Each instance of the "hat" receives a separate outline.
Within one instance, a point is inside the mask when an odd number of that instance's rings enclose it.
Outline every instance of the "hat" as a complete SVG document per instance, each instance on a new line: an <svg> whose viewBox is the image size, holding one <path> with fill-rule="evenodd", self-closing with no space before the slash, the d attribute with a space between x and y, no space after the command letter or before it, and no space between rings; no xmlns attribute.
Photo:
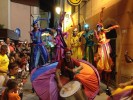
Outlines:
<svg viewBox="0 0 133 100"><path fill-rule="evenodd" d="M84 24L84 29L91 27L89 25L89 24Z"/></svg>
<svg viewBox="0 0 133 100"><path fill-rule="evenodd" d="M33 26L38 23L38 22L40 19L39 15L36 20L33 20L32 26Z"/></svg>
<svg viewBox="0 0 133 100"><path fill-rule="evenodd" d="M99 27L103 27L103 24L99 22L98 23L96 26Z"/></svg>
<svg viewBox="0 0 133 100"><path fill-rule="evenodd" d="M65 53L70 51L72 54L72 50L69 48L65 48L64 50L64 54L67 54Z"/></svg>
<svg viewBox="0 0 133 100"><path fill-rule="evenodd" d="M77 28L74 28L73 32L74 30L74 32L78 30Z"/></svg>
<svg viewBox="0 0 133 100"><path fill-rule="evenodd" d="M104 30L104 28L103 23L99 22L98 23L96 26L98 28L98 32L100 30Z"/></svg>

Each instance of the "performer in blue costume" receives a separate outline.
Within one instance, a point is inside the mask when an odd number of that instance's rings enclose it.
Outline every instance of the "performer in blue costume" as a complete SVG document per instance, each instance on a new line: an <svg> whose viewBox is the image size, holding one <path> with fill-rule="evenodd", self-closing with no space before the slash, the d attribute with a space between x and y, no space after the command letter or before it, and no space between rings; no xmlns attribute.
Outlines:
<svg viewBox="0 0 133 100"><path fill-rule="evenodd" d="M85 46L85 51L83 59L88 61L92 64L94 65L94 43L95 45L94 40L94 31L92 30L90 30L90 26L88 24L84 24L84 28L85 32L84 31L83 37L84 37L86 41Z"/></svg>
<svg viewBox="0 0 133 100"><path fill-rule="evenodd" d="M52 29L48 28L43 29L39 28L38 21L40 20L38 19L34 21L33 22L33 29L30 33L31 38L32 42L31 58L31 66L30 64L31 68L30 70L34 69L34 68L39 66L40 68L41 66L42 65L48 62L49 58L48 60L48 52L45 46L43 45L45 45L41 38L42 33L46 31L52 31L50 30Z"/></svg>

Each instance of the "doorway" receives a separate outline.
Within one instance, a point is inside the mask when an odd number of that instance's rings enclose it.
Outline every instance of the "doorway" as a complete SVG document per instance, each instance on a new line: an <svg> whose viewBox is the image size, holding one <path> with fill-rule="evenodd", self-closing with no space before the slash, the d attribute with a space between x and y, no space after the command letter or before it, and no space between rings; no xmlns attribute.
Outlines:
<svg viewBox="0 0 133 100"><path fill-rule="evenodd" d="M111 57L114 64L114 67L113 65L111 75L111 79L110 83L114 86L115 86L116 80L116 73L117 75L116 68L116 56L117 58L116 49L116 44L117 34L115 29L111 30L110 32L106 33L106 38L111 40L109 41L111 42L109 42L111 47L111 51L110 56ZM111 27L113 25L108 25L107 28Z"/></svg>

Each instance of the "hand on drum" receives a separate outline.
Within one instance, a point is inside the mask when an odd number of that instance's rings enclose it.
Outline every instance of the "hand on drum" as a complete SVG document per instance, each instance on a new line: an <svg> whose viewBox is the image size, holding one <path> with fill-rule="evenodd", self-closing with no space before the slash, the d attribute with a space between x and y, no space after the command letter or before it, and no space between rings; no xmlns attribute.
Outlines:
<svg viewBox="0 0 133 100"><path fill-rule="evenodd" d="M77 69L79 68L73 68L72 72L76 74L79 70Z"/></svg>
<svg viewBox="0 0 133 100"><path fill-rule="evenodd" d="M84 69L82 68L84 67L81 66L73 68L72 72L76 74L80 72L80 70Z"/></svg>
<svg viewBox="0 0 133 100"><path fill-rule="evenodd" d="M78 68L72 68L74 69L68 68L67 66L64 68L76 74L79 70Z"/></svg>
<svg viewBox="0 0 133 100"><path fill-rule="evenodd" d="M64 85L60 82L59 81L58 86L60 91L61 89L63 86Z"/></svg>

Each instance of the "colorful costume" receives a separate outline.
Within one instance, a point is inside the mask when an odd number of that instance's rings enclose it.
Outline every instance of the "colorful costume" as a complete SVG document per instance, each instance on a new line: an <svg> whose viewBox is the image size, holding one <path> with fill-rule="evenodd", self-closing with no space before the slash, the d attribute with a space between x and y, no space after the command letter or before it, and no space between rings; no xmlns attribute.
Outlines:
<svg viewBox="0 0 133 100"><path fill-rule="evenodd" d="M44 38L45 44L46 42L46 47L48 51L49 55L49 58L50 62L54 62L53 61L55 58L55 43L54 36L53 36L48 33L47 33Z"/></svg>
<svg viewBox="0 0 133 100"><path fill-rule="evenodd" d="M131 85L132 86L127 86L123 88L118 88L114 91L112 92L112 96L108 97L108 99L106 100L132 100L133 98L133 86Z"/></svg>
<svg viewBox="0 0 133 100"><path fill-rule="evenodd" d="M65 35L67 35L67 32L65 32L63 33L61 32L61 28L59 28L57 29L57 36L55 37L55 43L56 43L56 57L55 58L56 58L56 61L60 61L64 57L63 51L64 51L64 44L63 43L64 41L63 41L63 38ZM61 35L63 35L61 36ZM64 36L62 37L62 36Z"/></svg>
<svg viewBox="0 0 133 100"><path fill-rule="evenodd" d="M31 51L32 55L32 58L31 56L32 61L31 62L31 68L32 66L31 70L32 69L38 66L38 65L42 65L48 62L48 53L46 47L45 47L43 42L41 38L42 33L45 31L50 31L50 29L48 28L44 29L40 29L40 28L36 31L33 30L30 35L31 35L31 38L33 42L32 47L32 53Z"/></svg>
<svg viewBox="0 0 133 100"><path fill-rule="evenodd" d="M96 36L98 40L98 46L99 44L98 49L98 53L100 56L100 58L97 63L97 69L99 70L103 70L109 72L113 71L111 69L111 68L113 64L112 60L110 56L111 50L109 43L110 39L106 39L106 33L113 29L119 27L117 25L107 28L109 29L104 29L102 23L98 23L97 27L98 29L98 33L97 31Z"/></svg>
<svg viewBox="0 0 133 100"><path fill-rule="evenodd" d="M78 33L74 35L74 33L73 34L73 36L71 38L71 45L72 53L72 57L76 59L82 59L82 52L80 39L83 32L79 32L81 33ZM76 32L77 32L77 28L76 30L75 28L73 32Z"/></svg>
<svg viewBox="0 0 133 100"><path fill-rule="evenodd" d="M94 43L95 45L94 40L94 31L93 30L89 30L89 25L87 24L84 25L85 29L85 33L83 34L83 38L84 37L86 41L85 46L85 52L83 60L84 59L88 61L92 64L94 65ZM87 27L87 25L88 25L88 26Z"/></svg>
<svg viewBox="0 0 133 100"><path fill-rule="evenodd" d="M51 64L49 65L42 65L45 66L38 69L36 68L33 69L31 75L31 79L32 85L36 92L36 93L40 99L41 100L59 100L58 97L58 89L57 84L55 80L55 69L56 69L55 67L57 66L57 62Z"/></svg>

